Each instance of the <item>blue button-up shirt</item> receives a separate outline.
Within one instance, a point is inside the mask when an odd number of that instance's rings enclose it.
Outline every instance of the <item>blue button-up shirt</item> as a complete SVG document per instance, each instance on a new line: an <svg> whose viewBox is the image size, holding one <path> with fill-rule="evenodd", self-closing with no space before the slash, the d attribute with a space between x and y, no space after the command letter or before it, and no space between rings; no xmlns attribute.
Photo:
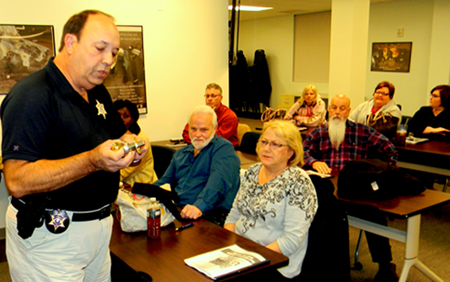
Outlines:
<svg viewBox="0 0 450 282"><path fill-rule="evenodd" d="M217 208L222 208L230 210L240 184L240 160L236 153L232 144L228 141L216 135L204 149L194 158L194 148L191 144L175 153L169 166L162 178L155 182L154 184L159 186L166 183L171 185L172 190L176 191L180 198L180 204L183 205L189 204L198 207L204 213Z"/></svg>

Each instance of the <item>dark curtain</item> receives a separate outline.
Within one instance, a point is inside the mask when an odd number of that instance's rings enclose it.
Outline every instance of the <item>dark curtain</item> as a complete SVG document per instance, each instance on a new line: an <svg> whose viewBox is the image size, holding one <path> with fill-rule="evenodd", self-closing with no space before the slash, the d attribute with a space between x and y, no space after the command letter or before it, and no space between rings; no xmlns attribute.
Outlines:
<svg viewBox="0 0 450 282"><path fill-rule="evenodd" d="M256 97L258 104L263 103L266 107L270 107L270 98L272 90L268 66L264 50L255 50L254 58L254 62L252 67L250 67L251 76L252 76L254 92L256 93Z"/></svg>
<svg viewBox="0 0 450 282"><path fill-rule="evenodd" d="M260 102L261 103L268 107L270 106L270 96L272 90L267 62L264 50L256 50L255 53L254 65L250 67L248 66L247 61L242 50L238 52L236 63L230 67L229 73L230 93L230 107L237 115L243 117L260 118L261 114Z"/></svg>
<svg viewBox="0 0 450 282"><path fill-rule="evenodd" d="M253 96L253 90L252 86L251 77L246 59L243 53L243 51L239 51L237 55L237 60L235 65L231 66L229 71L230 105L231 109L239 116L246 116L245 113L247 113L249 109L249 102Z"/></svg>

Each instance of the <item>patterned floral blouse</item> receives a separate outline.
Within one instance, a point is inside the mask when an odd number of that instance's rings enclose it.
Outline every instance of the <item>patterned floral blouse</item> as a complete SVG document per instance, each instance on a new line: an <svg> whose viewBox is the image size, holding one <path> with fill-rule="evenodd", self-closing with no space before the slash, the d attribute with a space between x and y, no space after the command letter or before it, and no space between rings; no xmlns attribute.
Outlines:
<svg viewBox="0 0 450 282"><path fill-rule="evenodd" d="M314 186L306 172L297 166L288 168L272 180L262 185L259 184L258 176L262 163L257 163L247 170L241 179L241 185L225 224L230 223L235 223L235 232L260 244L266 246L276 241L284 255L289 256L289 265L278 270L286 277L292 278L299 275L307 247L308 231L318 207L317 197Z"/></svg>

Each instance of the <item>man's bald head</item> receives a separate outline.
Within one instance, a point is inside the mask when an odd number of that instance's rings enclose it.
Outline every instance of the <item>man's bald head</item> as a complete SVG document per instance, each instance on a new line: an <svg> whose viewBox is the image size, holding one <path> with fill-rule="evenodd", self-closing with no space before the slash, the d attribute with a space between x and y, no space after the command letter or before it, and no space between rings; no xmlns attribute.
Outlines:
<svg viewBox="0 0 450 282"><path fill-rule="evenodd" d="M329 107L329 117L332 118L337 115L343 118L347 119L350 113L351 108L350 107L350 100L346 95L342 94L338 94L332 98Z"/></svg>

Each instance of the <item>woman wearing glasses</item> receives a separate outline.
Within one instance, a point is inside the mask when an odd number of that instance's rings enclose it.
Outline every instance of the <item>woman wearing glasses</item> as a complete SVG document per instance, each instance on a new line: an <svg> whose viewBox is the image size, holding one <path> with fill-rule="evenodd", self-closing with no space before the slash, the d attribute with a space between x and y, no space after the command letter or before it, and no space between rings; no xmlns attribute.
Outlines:
<svg viewBox="0 0 450 282"><path fill-rule="evenodd" d="M396 128L402 117L400 107L392 100L395 92L395 88L393 84L387 81L383 81L377 85L373 94L373 98L361 104L351 113L349 118L355 122L361 123L372 127L389 138L396 136Z"/></svg>
<svg viewBox="0 0 450 282"><path fill-rule="evenodd" d="M415 137L421 137L428 138L432 140L450 141L450 85L438 85L431 90L430 102L429 106L425 106L419 109L414 115L409 124L409 132L413 133Z"/></svg>
<svg viewBox="0 0 450 282"><path fill-rule="evenodd" d="M224 228L250 239L272 250L285 255L289 257L289 265L279 270L273 274L279 276L275 281L279 281L284 277L291 278L297 276L300 272L307 247L308 231L318 207L315 189L308 175L300 168L303 164L303 152L301 136L296 126L286 121L274 120L264 124L263 132L257 144L257 155L261 162L254 165L247 170L241 180L240 188L234 202L231 210L225 222Z"/></svg>

